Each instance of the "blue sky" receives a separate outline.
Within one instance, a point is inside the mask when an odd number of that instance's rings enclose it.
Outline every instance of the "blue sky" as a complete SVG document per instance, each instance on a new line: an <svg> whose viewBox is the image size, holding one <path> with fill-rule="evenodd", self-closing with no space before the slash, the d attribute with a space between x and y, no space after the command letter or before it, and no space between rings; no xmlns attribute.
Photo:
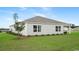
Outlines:
<svg viewBox="0 0 79 59"><path fill-rule="evenodd" d="M79 25L79 8L75 7L47 7L49 8L45 7L0 7L0 28L5 28L10 27L8 26L14 23L13 14L16 13L18 14L19 18L18 20L20 21L36 16L41 16L53 19L60 21L61 21L74 24L77 25Z"/></svg>

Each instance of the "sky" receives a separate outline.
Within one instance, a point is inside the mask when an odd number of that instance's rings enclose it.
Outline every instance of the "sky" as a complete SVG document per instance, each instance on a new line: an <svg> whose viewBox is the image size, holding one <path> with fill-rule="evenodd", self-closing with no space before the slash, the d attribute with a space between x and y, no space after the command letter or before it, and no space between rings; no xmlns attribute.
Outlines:
<svg viewBox="0 0 79 59"><path fill-rule="evenodd" d="M0 28L7 28L11 25L14 24L13 14L16 13L18 14L18 21L22 21L29 18L36 16L40 16L45 17L56 20L64 22L73 24L78 25L79 25L79 7L0 7Z"/></svg>

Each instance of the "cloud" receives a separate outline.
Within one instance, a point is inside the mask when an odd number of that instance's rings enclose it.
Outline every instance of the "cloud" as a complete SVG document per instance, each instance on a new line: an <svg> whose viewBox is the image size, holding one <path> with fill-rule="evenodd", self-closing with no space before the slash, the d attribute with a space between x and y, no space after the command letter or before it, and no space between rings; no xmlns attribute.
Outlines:
<svg viewBox="0 0 79 59"><path fill-rule="evenodd" d="M15 20L11 18L6 18L6 19L10 24L14 24ZM18 21L24 21L22 19L18 19Z"/></svg>
<svg viewBox="0 0 79 59"><path fill-rule="evenodd" d="M14 24L14 20L11 18L6 18L6 20L5 21L10 25Z"/></svg>
<svg viewBox="0 0 79 59"><path fill-rule="evenodd" d="M14 20L11 18L5 17L4 16L3 21L0 22L0 28L9 28L10 25L14 24Z"/></svg>
<svg viewBox="0 0 79 59"><path fill-rule="evenodd" d="M47 17L45 14L39 13L34 13L34 16L38 16Z"/></svg>
<svg viewBox="0 0 79 59"><path fill-rule="evenodd" d="M24 21L22 19L18 19L19 22Z"/></svg>

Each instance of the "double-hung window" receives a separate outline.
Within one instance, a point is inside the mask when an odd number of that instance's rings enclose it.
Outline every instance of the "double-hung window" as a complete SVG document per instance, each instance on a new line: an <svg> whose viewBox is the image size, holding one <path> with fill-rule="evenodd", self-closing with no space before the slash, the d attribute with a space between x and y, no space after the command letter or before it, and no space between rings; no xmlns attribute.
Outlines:
<svg viewBox="0 0 79 59"><path fill-rule="evenodd" d="M56 26L56 32L58 32L58 26Z"/></svg>
<svg viewBox="0 0 79 59"><path fill-rule="evenodd" d="M33 32L41 32L41 25L33 25Z"/></svg>
<svg viewBox="0 0 79 59"><path fill-rule="evenodd" d="M61 26L59 26L59 31L61 31Z"/></svg>
<svg viewBox="0 0 79 59"><path fill-rule="evenodd" d="M37 32L37 25L33 25L33 32Z"/></svg>
<svg viewBox="0 0 79 59"><path fill-rule="evenodd" d="M41 32L41 25L38 25L38 32Z"/></svg>
<svg viewBox="0 0 79 59"><path fill-rule="evenodd" d="M60 32L61 30L61 26L56 26L56 32Z"/></svg>

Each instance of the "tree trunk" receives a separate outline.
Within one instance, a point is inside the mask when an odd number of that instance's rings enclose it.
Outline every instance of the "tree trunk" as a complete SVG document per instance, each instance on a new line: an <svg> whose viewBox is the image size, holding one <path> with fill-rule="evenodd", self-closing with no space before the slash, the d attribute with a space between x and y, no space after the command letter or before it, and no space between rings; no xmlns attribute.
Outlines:
<svg viewBox="0 0 79 59"><path fill-rule="evenodd" d="M17 38L19 41L20 37L20 32L18 30L18 34Z"/></svg>

